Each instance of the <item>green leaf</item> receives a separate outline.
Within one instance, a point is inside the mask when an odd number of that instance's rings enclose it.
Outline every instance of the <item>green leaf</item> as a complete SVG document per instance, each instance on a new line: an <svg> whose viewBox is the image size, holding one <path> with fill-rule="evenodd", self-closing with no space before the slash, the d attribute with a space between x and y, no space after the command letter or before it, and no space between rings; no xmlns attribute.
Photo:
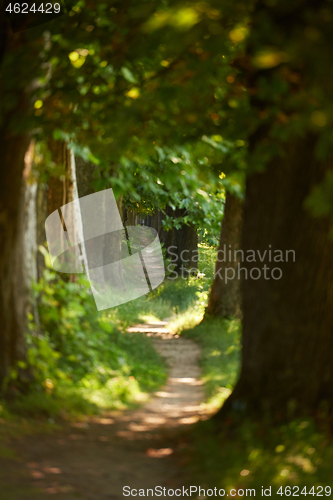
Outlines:
<svg viewBox="0 0 333 500"><path fill-rule="evenodd" d="M135 84L133 83L137 83L137 81L133 74L127 67L123 66L120 71L124 78L129 82Z"/></svg>

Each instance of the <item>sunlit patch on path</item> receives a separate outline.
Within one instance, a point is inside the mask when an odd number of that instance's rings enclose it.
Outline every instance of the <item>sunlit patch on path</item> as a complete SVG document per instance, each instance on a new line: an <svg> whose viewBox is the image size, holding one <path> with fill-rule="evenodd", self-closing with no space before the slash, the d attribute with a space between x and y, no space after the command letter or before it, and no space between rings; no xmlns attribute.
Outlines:
<svg viewBox="0 0 333 500"><path fill-rule="evenodd" d="M165 358L169 368L169 376L166 385L154 394L152 400L142 408L131 414L131 421L126 428L119 431L120 435L129 437L131 432L143 432L160 427L174 427L193 423L206 413L202 405L204 396L198 361L200 354L200 348L192 341L169 333L167 326L167 320L150 324L135 325L127 330L131 332L143 333L152 338L155 349Z"/></svg>

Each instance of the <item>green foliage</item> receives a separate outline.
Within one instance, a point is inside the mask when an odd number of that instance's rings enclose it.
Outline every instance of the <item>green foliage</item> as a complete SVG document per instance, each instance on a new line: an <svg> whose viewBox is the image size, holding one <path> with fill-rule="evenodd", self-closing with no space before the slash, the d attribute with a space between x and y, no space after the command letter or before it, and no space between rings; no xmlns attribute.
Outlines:
<svg viewBox="0 0 333 500"><path fill-rule="evenodd" d="M49 23L15 35L15 43L9 44L1 69L6 77L1 80L1 118L15 132L28 131L44 143L51 134L63 138L76 149L77 153L95 162L102 174L97 181L96 190L112 185L117 195L130 192L132 199L145 205L146 192L139 193L132 181L136 170L142 169L142 186L152 193L153 206L161 206L160 197L173 190L181 193L180 202L187 198L200 203L191 184L193 160L200 174L197 187L209 196L215 195L215 190L202 188L200 175L226 173L228 182L235 174L241 191L246 170L262 170L275 155L283 161L287 145L300 136L316 137L316 154L323 161L331 155L333 113L331 79L327 77L332 47L332 4L325 0L320 8L309 2L270 2L262 6L255 2L210 0L189 5L182 0L159 3L152 0L139 3L132 0L123 4L114 0L102 0L97 6L86 0L79 2L69 2L67 14ZM168 156L168 151L188 151L193 159L177 162L183 155L175 154L176 164ZM24 88L26 97L17 116L16 109ZM159 193L158 179L166 186L165 193ZM251 151L246 147L251 140Z"/></svg>
<svg viewBox="0 0 333 500"><path fill-rule="evenodd" d="M15 411L51 414L78 412L90 413L101 408L109 408L122 406L138 402L145 397L145 393L157 389L164 381L166 376L164 363L154 350L148 338L140 335L124 333L112 325L107 315L98 313L86 278L81 276L74 282L63 280L59 274L47 269L39 283L34 285L39 310L40 324L43 334L36 334L39 328L30 321L30 333L27 338L29 363L33 368L35 379L35 391L12 406ZM62 406L66 410L60 411Z"/></svg>
<svg viewBox="0 0 333 500"><path fill-rule="evenodd" d="M64 281L58 274L50 270L46 270L43 277L35 287L38 300L41 328L50 341L56 353L62 353L58 363L60 369L65 369L72 373L75 381L79 380L98 365L107 359L117 367L117 360L120 355L116 346L109 340L113 330L112 325L105 323L96 313L96 307L90 291L90 286L85 277L79 277L77 282ZM102 351L104 358L100 358Z"/></svg>
<svg viewBox="0 0 333 500"><path fill-rule="evenodd" d="M199 243L198 246L199 254L199 258L198 267L200 275L202 275L207 283L208 286L210 286L214 276L216 261L216 255L217 249L215 245L214 246L204 243ZM206 285L205 290L208 290Z"/></svg>
<svg viewBox="0 0 333 500"><path fill-rule="evenodd" d="M114 190L122 192L126 189L125 204L140 213L151 213L157 208L164 210L166 206L173 208L186 208L186 215L181 218L166 217L163 224L166 229L173 227L179 228L183 224L192 223L200 227L204 227L208 233L219 231L223 212L224 191L226 183L225 176L218 175L211 170L211 164L222 159L221 152L216 153L210 145L203 142L199 145L193 146L188 145L180 147L156 147L155 155L151 155L149 159L137 156L131 160L122 158L122 166L127 168L120 168L107 177ZM230 149L226 147L224 153Z"/></svg>
<svg viewBox="0 0 333 500"><path fill-rule="evenodd" d="M45 26L36 27L18 35L14 50L6 53L2 69L7 74L1 89L6 105L3 115L10 114L14 130L21 129L32 131L38 142L45 145L49 136L66 141L80 155L96 164L101 175L96 180L96 190L112 186L117 196L123 193L146 208L176 204L188 204L188 214L191 221L201 220L200 225L211 231L210 225L221 220L222 212L215 212L222 191L218 175L231 163L234 170L244 170L242 147L233 140L228 140L220 133L221 123L228 123L220 109L227 88L226 79L230 72L228 54L236 51L228 36L228 31L221 28L222 14L218 0L207 3L198 3L190 7L179 1L170 6L167 1L162 7L152 0L139 4L132 1L125 5L113 0L105 0L99 3L98 9L87 0L82 0L69 8L68 14ZM57 174L57 166L51 164L44 146L37 146L44 153L38 156L40 179L47 173ZM17 95L25 87L27 98L18 122L15 118ZM230 17L238 22L239 13Z"/></svg>

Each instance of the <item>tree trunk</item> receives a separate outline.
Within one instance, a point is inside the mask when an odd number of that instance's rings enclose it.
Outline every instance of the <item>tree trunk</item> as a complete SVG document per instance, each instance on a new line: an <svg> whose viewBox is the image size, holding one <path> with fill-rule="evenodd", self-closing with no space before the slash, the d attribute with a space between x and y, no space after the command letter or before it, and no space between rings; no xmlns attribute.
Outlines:
<svg viewBox="0 0 333 500"><path fill-rule="evenodd" d="M104 263L106 264L113 261L121 261L122 255L122 231L114 231L113 233L105 234L99 238L98 243L101 247L102 254L99 258L100 264ZM80 198L95 193L92 183L95 177L96 167L93 163L82 160L82 158L76 158L76 175L78 194ZM123 271L122 265L121 264L112 268L104 266L103 273L103 278L106 284L116 286L121 289L124 288ZM89 279L89 257L96 254L95 242L90 241L86 245L81 245L83 253L88 253L88 257L85 257L85 268ZM127 215L121 196L117 201L118 210L123 222ZM107 225L107 219L110 215L105 210L99 215ZM90 265L92 265L92 259L90 259ZM84 234L84 226L83 228L83 236Z"/></svg>
<svg viewBox="0 0 333 500"><path fill-rule="evenodd" d="M22 258L23 272L25 283L27 300L26 305L26 315L30 315L33 319L34 324L36 325L35 334L38 335L40 331L40 324L37 304L32 291L32 283L38 281L37 264L37 181L32 177L31 172L33 162L34 148L35 144L32 140L25 155L25 166L23 174L24 193L23 230L23 253Z"/></svg>
<svg viewBox="0 0 333 500"><path fill-rule="evenodd" d="M48 144L51 154L52 161L54 164L54 174L49 177L48 184L48 213L50 214L57 210L62 206L72 201L73 201L73 182L71 172L71 163L70 152L67 148L65 141L56 141L50 138Z"/></svg>
<svg viewBox="0 0 333 500"><path fill-rule="evenodd" d="M241 318L241 299L240 280L238 277L238 266L241 261L241 253L236 251L241 248L241 235L243 219L243 202L236 196L230 193L227 193L219 247L217 254L217 258L214 278L210 292L208 305L206 311L206 315L210 316L226 318ZM231 254L229 259L229 250L231 250Z"/></svg>
<svg viewBox="0 0 333 500"><path fill-rule="evenodd" d="M5 168L0 168L0 326L0 386L5 382L17 360L26 361L26 346L25 339L27 292L23 264L24 252L23 248L24 202L24 194L22 178L25 154L29 144L29 138L25 135L9 135L6 130L1 130L0 137L0 150L3 156L3 164ZM28 382L28 376L22 372L20 378L23 383Z"/></svg>
<svg viewBox="0 0 333 500"><path fill-rule="evenodd" d="M174 244L176 247L175 251L178 255L175 271L176 269L184 277L189 275L196 271L198 267L198 240L196 227L192 224L188 225L184 224L180 229L174 229ZM186 209L176 209L175 213L175 217L186 216Z"/></svg>
<svg viewBox="0 0 333 500"><path fill-rule="evenodd" d="M315 159L316 137L308 136L294 141L285 147L286 158L272 160L265 172L252 175L247 181L242 244L244 251L259 250L262 256L271 246L272 258L267 254L263 262L244 262L244 274L248 273L248 279L243 279L243 352L240 378L234 391L223 407L220 416L231 410L262 415L266 412L282 418L296 415L313 414L321 407L333 410L333 243L329 236L329 220L325 218L313 218L304 207L304 203L313 186L321 182L331 166ZM252 271L254 279L249 276L251 269L262 268L265 263L269 269L266 280L263 271L259 280L257 271ZM273 251L281 249L284 261L278 262L278 254ZM283 274L279 280L280 271L273 268L280 268Z"/></svg>
<svg viewBox="0 0 333 500"><path fill-rule="evenodd" d="M79 197L83 197L95 192L92 183L95 178L95 174L97 167L92 163L88 161L84 160L80 157L75 157L76 171L77 185L78 193Z"/></svg>
<svg viewBox="0 0 333 500"><path fill-rule="evenodd" d="M152 214L151 218L150 227L152 227L156 230L158 234L160 234L162 226L162 217L163 215L161 211L160 210L156 210L154 214Z"/></svg>
<svg viewBox="0 0 333 500"><path fill-rule="evenodd" d="M47 202L48 214L51 214L74 200L74 193L73 189L74 185L73 179L72 154L67 148L65 141L49 139L48 144L51 154L54 171L52 176L51 174L48 181L47 198ZM65 216L70 226L75 226L75 213L70 208ZM73 281L75 280L75 274L71 274L63 273L63 279ZM78 258L78 250L76 247L77 241L71 241L73 248L73 253L77 254ZM73 258L66 254L63 259L68 259L68 264Z"/></svg>
<svg viewBox="0 0 333 500"><path fill-rule="evenodd" d="M47 193L47 189L48 189L46 184L38 184L37 189L37 202L36 200L37 208L37 246L45 246L46 244L45 222L49 214L48 212ZM39 250L37 253L37 275L38 279L42 278L45 267L45 259L42 253Z"/></svg>
<svg viewBox="0 0 333 500"><path fill-rule="evenodd" d="M123 222L127 226L133 226L138 224L139 223L139 219L136 213L132 210L126 209L125 213L126 217Z"/></svg>
<svg viewBox="0 0 333 500"><path fill-rule="evenodd" d="M173 228L168 231L161 229L160 234L161 243L163 243L166 250L166 257L170 259L172 264L174 264L174 272L181 277L186 277L198 268L198 242L197 231L194 225L187 225L183 224L180 229ZM168 206L165 211L167 216L176 217L181 217L186 215L186 208L173 210ZM173 276L175 279L175 274Z"/></svg>
<svg viewBox="0 0 333 500"><path fill-rule="evenodd" d="M118 261L118 266L112 268L105 266L104 269L104 275L105 281L108 285L116 287L121 290L125 290L125 284L123 276L124 272L122 261L122 239L124 235L123 231L119 230L108 234L106 233L103 239L104 243L103 260L106 263ZM123 201L121 196L116 202L121 220L124 225L123 214ZM108 215L106 212L106 223Z"/></svg>
<svg viewBox="0 0 333 500"><path fill-rule="evenodd" d="M172 228L171 230L167 231L162 227L159 234L160 240L163 245L166 252L166 258L173 260L174 258L175 257L170 254L170 247L174 245L174 229ZM165 212L165 214L169 216L173 216L175 211L170 208L172 207L166 207Z"/></svg>

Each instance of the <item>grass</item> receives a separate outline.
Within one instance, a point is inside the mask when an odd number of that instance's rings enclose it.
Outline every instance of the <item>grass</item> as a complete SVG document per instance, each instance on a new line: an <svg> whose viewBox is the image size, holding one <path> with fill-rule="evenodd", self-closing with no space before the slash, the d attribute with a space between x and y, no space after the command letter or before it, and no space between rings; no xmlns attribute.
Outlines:
<svg viewBox="0 0 333 500"><path fill-rule="evenodd" d="M333 459L333 448L332 441L325 429L319 430L311 420L305 419L299 419L278 427L274 427L251 421L244 422L235 429L230 430L227 422L218 428L211 422L201 422L191 434L187 447L184 452L190 462L187 466L188 477L195 478L195 483L211 488L223 488L227 492L231 489L254 489L257 496L261 496L261 487L267 488L272 487L271 498L283 498L288 495L288 486L294 492L293 496L304 497L311 496L310 490L320 493L320 486L329 486L333 489L332 469ZM280 486L283 494L278 494Z"/></svg>
<svg viewBox="0 0 333 500"><path fill-rule="evenodd" d="M235 320L231 321L217 318L206 319L194 328L183 331L183 336L191 339L198 343L202 349L200 363L202 369L203 377L207 399L207 404L213 408L219 408L232 391L239 372L240 360L240 332L241 326L239 321Z"/></svg>

